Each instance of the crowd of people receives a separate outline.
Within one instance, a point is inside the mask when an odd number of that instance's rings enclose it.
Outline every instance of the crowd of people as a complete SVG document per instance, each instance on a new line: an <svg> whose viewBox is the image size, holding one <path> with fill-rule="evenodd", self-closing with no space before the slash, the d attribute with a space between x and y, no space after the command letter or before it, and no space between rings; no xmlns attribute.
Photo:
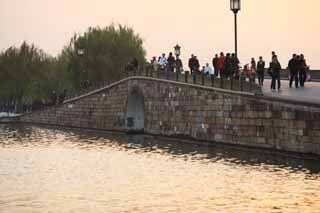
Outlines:
<svg viewBox="0 0 320 213"><path fill-rule="evenodd" d="M188 61L188 67L190 71L190 74L199 74L204 73L202 74L209 75L220 76L228 78L233 77L237 77L239 74L239 61L234 54L229 53L225 55L222 51L219 57L217 53L215 57L212 61L212 66L208 63L201 67L197 57L193 53ZM171 51L168 56L167 58L165 52L159 57L153 57L150 62L154 69L155 70L165 70L173 72L183 72L183 64L179 56L174 57Z"/></svg>
<svg viewBox="0 0 320 213"><path fill-rule="evenodd" d="M287 68L289 72L289 87L292 88L293 81L295 81L295 88L304 87L305 83L307 79L307 73L308 67L305 58L303 54L297 55L298 54L293 54L292 58L289 60ZM282 68L277 55L273 50L272 54L271 61L267 70L271 78L271 87L270 85L271 90L275 90L277 88L279 91L281 88L281 77L280 73ZM250 73L253 75L257 74L258 79L259 86L263 86L264 79L264 75L266 68L266 64L261 55L257 64L254 58L251 59L250 68Z"/></svg>
<svg viewBox="0 0 320 213"><path fill-rule="evenodd" d="M281 89L281 72L282 68L277 55L274 51L272 51L271 60L268 68L262 56L260 56L258 62L253 57L250 63L244 65L242 69L240 69L240 62L234 53L230 54L230 53L225 54L222 52L218 55L217 53L212 60L212 66L208 63L201 67L200 63L196 55L192 54L188 61L188 67L190 71L190 74L197 74L212 75L216 77L231 79L230 78L238 79L241 77L248 78L254 81L257 77L259 86L264 86L265 70L269 74L272 80L270 86L271 90ZM307 79L307 73L308 67L303 54L300 55L294 54L288 65L289 75L289 86L292 87L293 80L295 82L295 88L303 87ZM170 52L167 58L164 53L159 57L153 57L150 62L154 70L157 70L183 72L183 64L178 55L175 58L171 52Z"/></svg>

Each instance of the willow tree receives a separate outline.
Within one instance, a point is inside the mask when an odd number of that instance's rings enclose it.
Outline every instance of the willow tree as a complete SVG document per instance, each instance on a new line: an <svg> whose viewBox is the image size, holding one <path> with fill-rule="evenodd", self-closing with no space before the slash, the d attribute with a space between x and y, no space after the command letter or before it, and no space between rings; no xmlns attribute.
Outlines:
<svg viewBox="0 0 320 213"><path fill-rule="evenodd" d="M32 44L31 46L24 41L19 48L11 47L6 50L0 54L0 96L5 98L9 98L21 101L29 91L28 87L29 88L33 88L38 84L39 80L43 78L51 60L50 57L41 50L37 48Z"/></svg>
<svg viewBox="0 0 320 213"><path fill-rule="evenodd" d="M125 26L112 24L112 25L102 28L97 27L93 28L90 27L84 34L75 34L71 40L69 46L62 51L65 52L69 55L69 68L72 74L75 85L79 86L82 81L87 80L93 83L99 83L114 79L122 72L125 64L134 57L140 62L145 62L145 51L143 47L143 41L138 34L135 33L133 29Z"/></svg>
<svg viewBox="0 0 320 213"><path fill-rule="evenodd" d="M67 68L68 62L65 57L60 56L55 58L45 53L43 50L39 49L32 44L28 44L27 42L23 42L20 47L11 47L0 53L0 99L12 102L12 101L20 103L23 102L31 103L35 100L47 100L53 90L62 90L71 86L71 78L70 73Z"/></svg>

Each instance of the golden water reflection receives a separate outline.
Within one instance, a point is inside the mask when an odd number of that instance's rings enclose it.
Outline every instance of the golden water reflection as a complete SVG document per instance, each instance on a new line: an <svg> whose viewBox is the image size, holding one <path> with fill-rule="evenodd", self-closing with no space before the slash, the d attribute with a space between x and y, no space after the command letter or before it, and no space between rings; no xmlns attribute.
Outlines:
<svg viewBox="0 0 320 213"><path fill-rule="evenodd" d="M136 136L114 135L90 131L49 129L42 127L0 126L0 212L320 212L320 162L316 160L304 160L256 150L241 150L230 147L210 147L182 143L146 136Z"/></svg>

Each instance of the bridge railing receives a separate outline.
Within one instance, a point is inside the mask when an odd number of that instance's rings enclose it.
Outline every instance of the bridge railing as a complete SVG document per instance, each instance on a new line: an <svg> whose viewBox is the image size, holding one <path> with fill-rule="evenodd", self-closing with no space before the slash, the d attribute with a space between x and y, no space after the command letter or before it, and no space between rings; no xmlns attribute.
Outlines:
<svg viewBox="0 0 320 213"><path fill-rule="evenodd" d="M138 69L126 70L119 72L117 76L111 80L99 84L95 84L85 89L80 90L76 91L68 91L67 100L87 94L90 92L103 88L114 83L118 81L129 77L140 76L161 79L180 82L191 84L200 85L229 90L247 92L258 94L262 93L261 87L256 83L256 79L251 79L241 76L237 78L222 78L212 75L207 75L200 73L192 73L192 75L189 71L177 72L173 72L166 69L159 69L155 70L152 66L148 65L144 65L139 67Z"/></svg>
<svg viewBox="0 0 320 213"><path fill-rule="evenodd" d="M222 78L212 75L208 75L201 73L192 73L192 75L189 71L179 72L173 72L167 69L159 69L155 70L152 66L147 65L139 68L140 69L134 70L126 71L126 77L139 76L150 77L154 78L167 80L181 82L190 84L201 85L211 87L224 89L229 90L247 92L258 94L262 94L262 90L260 86L256 82L255 78L250 79L243 76L239 76L238 78L230 77L232 78L226 78L222 77Z"/></svg>

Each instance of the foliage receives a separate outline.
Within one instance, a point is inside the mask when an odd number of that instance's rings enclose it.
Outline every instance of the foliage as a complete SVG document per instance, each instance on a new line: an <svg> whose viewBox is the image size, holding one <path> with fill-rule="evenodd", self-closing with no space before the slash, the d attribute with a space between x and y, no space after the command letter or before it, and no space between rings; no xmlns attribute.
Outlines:
<svg viewBox="0 0 320 213"><path fill-rule="evenodd" d="M104 82L116 78L123 69L125 64L134 57L140 62L145 62L145 51L142 46L143 40L137 35L136 35L132 29L125 26L119 25L116 28L115 24L101 29L98 27L94 28L90 28L82 35L75 34L71 40L69 46L64 50L69 53L70 59L69 69L71 70L76 85L86 80L94 84Z"/></svg>
<svg viewBox="0 0 320 213"><path fill-rule="evenodd" d="M0 53L0 99L13 100L25 103L30 103L36 100L47 100L53 90L60 92L64 89L79 89L81 83L87 80L93 84L97 84L117 78L125 64L134 56L140 62L145 62L145 51L142 46L143 42L139 35L135 34L133 29L121 25L115 26L113 24L102 29L98 27L94 28L90 28L83 34L75 34L71 39L69 43L56 58L47 54L42 50L24 41L19 48L15 47L10 47Z"/></svg>

